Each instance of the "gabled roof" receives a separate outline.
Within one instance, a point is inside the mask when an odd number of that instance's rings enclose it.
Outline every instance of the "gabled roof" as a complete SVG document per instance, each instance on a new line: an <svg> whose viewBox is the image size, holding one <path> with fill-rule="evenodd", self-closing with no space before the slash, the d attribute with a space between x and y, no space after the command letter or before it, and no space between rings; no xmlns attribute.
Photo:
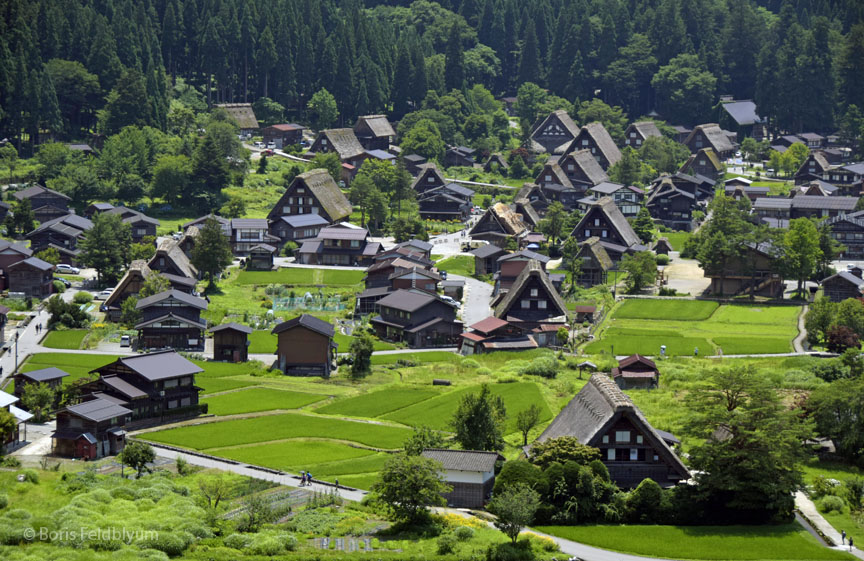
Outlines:
<svg viewBox="0 0 864 561"><path fill-rule="evenodd" d="M601 122L592 122L582 128L580 135L584 133L592 138L597 148L603 155L608 162L610 167L616 163L622 158L622 154L609 133ZM573 150L579 150L578 137L570 144Z"/></svg>
<svg viewBox="0 0 864 561"><path fill-rule="evenodd" d="M528 199L515 199L513 209L517 214L521 214L523 218L523 222L536 226L541 220L539 215L536 210Z"/></svg>
<svg viewBox="0 0 864 561"><path fill-rule="evenodd" d="M662 134L654 121L641 121L630 124L630 127L636 129L643 138L656 137L662 137Z"/></svg>
<svg viewBox="0 0 864 561"><path fill-rule="evenodd" d="M142 309L161 302L171 299L176 300L186 305L205 311L208 307L207 301L175 289L171 289L166 291L143 298L137 301L136 309Z"/></svg>
<svg viewBox="0 0 864 561"><path fill-rule="evenodd" d="M183 224L182 228L185 230L191 226L195 226L202 225L209 219L215 219L219 223L226 226L230 226L230 219L225 218L211 213L209 214Z"/></svg>
<svg viewBox="0 0 864 561"><path fill-rule="evenodd" d="M864 279L858 277L847 271L841 271L836 274L826 278L821 281L821 285L822 284L835 279L839 280L841 279L848 282L852 284L860 289L864 283Z"/></svg>
<svg viewBox="0 0 864 561"><path fill-rule="evenodd" d="M634 364L639 363L644 365L650 368L657 369L656 364L651 360L641 355L637 354L633 354L623 359L618 361L619 368L625 368Z"/></svg>
<svg viewBox="0 0 864 561"><path fill-rule="evenodd" d="M250 103L227 103L223 104L217 104L214 106L224 109L227 113L236 123L240 129L259 129L259 124Z"/></svg>
<svg viewBox="0 0 864 561"><path fill-rule="evenodd" d="M95 399L93 400L84 402L77 405L67 406L65 410L72 414L94 422L99 422L115 418L124 418L133 412L110 401L102 399Z"/></svg>
<svg viewBox="0 0 864 561"><path fill-rule="evenodd" d="M276 325L271 332L273 334L278 334L288 330L297 326L301 326L311 330L327 337L332 338L335 333L335 329L333 325L325 321L308 314L301 314L301 315Z"/></svg>
<svg viewBox="0 0 864 561"><path fill-rule="evenodd" d="M32 232L26 235L29 237L35 234L49 229L64 233L72 237L76 237L86 231L93 227L93 222L86 218L69 212L68 214L52 219L41 224Z"/></svg>
<svg viewBox="0 0 864 561"><path fill-rule="evenodd" d="M497 222L505 233L509 235L518 236L527 231L525 224L520 220L518 216L508 205L499 202L495 204L487 210L485 215L475 224L475 228L487 217ZM472 235L474 230L472 229Z"/></svg>
<svg viewBox="0 0 864 561"><path fill-rule="evenodd" d="M327 170L318 168L311 170L297 176L290 186L294 187L297 182L304 184L312 193L328 216L334 221L338 221L348 217L352 211L352 206ZM281 199L271 212L271 216L280 216L283 203ZM289 188L286 194L293 189Z"/></svg>
<svg viewBox="0 0 864 561"><path fill-rule="evenodd" d="M605 181L588 189L588 191L599 194L604 195L610 195L625 187L624 185L607 181Z"/></svg>
<svg viewBox="0 0 864 561"><path fill-rule="evenodd" d="M476 257L482 259L505 253L505 250L493 244L486 244L468 252Z"/></svg>
<svg viewBox="0 0 864 561"><path fill-rule="evenodd" d="M416 239L412 239L407 241L397 244L391 249L408 248L413 248L421 251L422 252L429 252L435 247L431 243Z"/></svg>
<svg viewBox="0 0 864 561"><path fill-rule="evenodd" d="M505 318L507 313L516 302L525 288L525 286L532 277L538 279L552 301L552 305L547 308L550 313L550 317L567 316L567 307L560 295L552 285L548 275L542 268L541 264L535 260L530 260L517 277L513 284L499 304L495 307L494 312L495 317L501 318ZM552 314L554 305L558 310L559 314Z"/></svg>
<svg viewBox="0 0 864 561"><path fill-rule="evenodd" d="M68 201L72 201L71 197L40 185L33 185L12 194L18 200L29 199L35 196L46 194L50 194L59 197Z"/></svg>
<svg viewBox="0 0 864 561"><path fill-rule="evenodd" d="M548 263L551 258L545 255L537 253L530 250L524 249L519 251L501 256L496 260L499 262L507 261L515 259L530 260L535 260L543 264Z"/></svg>
<svg viewBox="0 0 864 561"><path fill-rule="evenodd" d="M310 226L324 226L330 223L319 214L304 214L302 215L283 216L279 218L291 227L296 228Z"/></svg>
<svg viewBox="0 0 864 561"><path fill-rule="evenodd" d="M739 126L746 126L763 122L756 112L756 104L750 100L735 101L725 102L720 105Z"/></svg>
<svg viewBox="0 0 864 561"><path fill-rule="evenodd" d="M507 325L508 325L508 322L494 316L490 316L470 326L469 327L475 331L483 333L490 333Z"/></svg>
<svg viewBox="0 0 864 561"><path fill-rule="evenodd" d="M90 372L99 372L104 369L115 364L124 366L148 380L153 381L199 373L204 370L173 350L166 350L119 358L114 362Z"/></svg>
<svg viewBox="0 0 864 561"><path fill-rule="evenodd" d="M412 190L421 190L423 191L428 190L428 185L429 183L427 179L432 174L436 180L432 182L435 186L446 185L447 182L439 168L433 162L428 164L424 164L422 170L412 184Z"/></svg>
<svg viewBox="0 0 864 561"><path fill-rule="evenodd" d="M69 375L68 373L55 367L47 368L20 373L21 376L35 382L47 382L47 381L60 379Z"/></svg>
<svg viewBox="0 0 864 561"><path fill-rule="evenodd" d="M577 232L584 228L584 225L593 211L601 212L606 216L609 223L617 230L619 235L628 247L640 244L640 240L612 198L604 196L598 200L593 202L573 232Z"/></svg>
<svg viewBox="0 0 864 561"><path fill-rule="evenodd" d="M341 128L339 129L329 129L320 131L319 136L323 136L327 138L330 147L337 152L342 160L350 159L363 154L365 150L357 138L352 128Z"/></svg>
<svg viewBox="0 0 864 561"><path fill-rule="evenodd" d="M268 227L267 219L247 218L235 218L230 220L231 229L253 229L266 230Z"/></svg>
<svg viewBox="0 0 864 561"><path fill-rule="evenodd" d="M700 130L710 143L712 148L719 153L733 151L734 147L728 137L716 123L701 124L694 128L690 133L683 144L689 145L691 140Z"/></svg>
<svg viewBox="0 0 864 561"><path fill-rule="evenodd" d="M10 405L19 401L19 398L5 392L0 391L0 408L4 408Z"/></svg>
<svg viewBox="0 0 864 561"><path fill-rule="evenodd" d="M139 330L153 325L158 323L160 324L167 321L173 322L177 322L178 324L191 326L202 330L206 328L206 324L205 322L178 315L172 312L169 312L163 315L143 321L135 325L134 328Z"/></svg>
<svg viewBox="0 0 864 561"><path fill-rule="evenodd" d="M299 124L291 123L286 123L284 124L275 124L266 128L271 128L279 131L284 132L300 130L304 130L307 128Z"/></svg>
<svg viewBox="0 0 864 561"><path fill-rule="evenodd" d="M109 375L100 377L100 382L108 387L112 390L130 399L139 399L148 397L147 392L140 388L115 375ZM107 399L115 403L117 402L109 398Z"/></svg>
<svg viewBox="0 0 864 561"><path fill-rule="evenodd" d="M342 223L323 228L319 231L318 236L314 239L319 240L329 239L342 240L365 240L369 233L367 229L347 223Z"/></svg>
<svg viewBox="0 0 864 561"><path fill-rule="evenodd" d="M496 452L465 450L441 449L427 449L423 449L422 456L440 462L445 470L463 471L487 473L494 471L496 462L503 460L503 456Z"/></svg>
<svg viewBox="0 0 864 561"><path fill-rule="evenodd" d="M603 246L600 242L600 238L595 236L584 241L581 245L580 253L585 252L591 253L595 259L600 265L602 269L607 271L613 269L614 264Z"/></svg>
<svg viewBox="0 0 864 561"><path fill-rule="evenodd" d="M855 209L858 199L857 197L849 197L833 196L829 197L804 195L797 195L791 199L792 204L792 208L803 209L815 209L834 210L851 212Z"/></svg>
<svg viewBox="0 0 864 561"><path fill-rule="evenodd" d="M197 277L198 271L191 263L177 241L169 238L163 240L157 248L156 252L147 265L152 269L158 269L157 264L160 257L168 259L187 277L192 278Z"/></svg>
<svg viewBox="0 0 864 561"><path fill-rule="evenodd" d="M32 256L32 250L25 246L21 244L9 241L10 240L0 240L0 252L12 251L26 256Z"/></svg>
<svg viewBox="0 0 864 561"><path fill-rule="evenodd" d="M53 265L35 257L29 257L29 258L22 260L7 266L7 269L15 269L24 266L28 266L43 271L47 271L55 269Z"/></svg>
<svg viewBox="0 0 864 561"><path fill-rule="evenodd" d="M118 214L121 216L123 223L132 224L139 222L144 222L158 226L160 225L160 221L157 219L149 217L142 213L126 207L121 206L119 207L114 207L105 211L106 214Z"/></svg>
<svg viewBox="0 0 864 561"><path fill-rule="evenodd" d="M545 178L546 175L551 175L554 183L571 189L573 186L569 178L560 166L556 163L547 163L542 170L536 181L538 183L544 182L545 183L549 183Z"/></svg>
<svg viewBox="0 0 864 561"><path fill-rule="evenodd" d="M557 120L568 135L562 135L561 140L561 144L552 147L551 153L560 153L565 150L569 144L579 133L579 128L569 115L566 110L557 110L552 112L545 118L533 129L531 134L532 144L532 148L538 151L547 151L535 138L540 135L540 132L544 130L551 121Z"/></svg>
<svg viewBox="0 0 864 561"><path fill-rule="evenodd" d="M535 183L524 183L522 187L519 189L514 197L514 201L517 200L524 199L531 200L532 197L536 197L538 200L547 201L547 198L540 186Z"/></svg>
<svg viewBox="0 0 864 561"><path fill-rule="evenodd" d="M718 173L723 170L723 165L713 148L701 148L697 153L691 155L688 159L679 169L679 173L687 173L691 171L696 159L700 156L706 157L713 168Z"/></svg>
<svg viewBox="0 0 864 561"><path fill-rule="evenodd" d="M358 119L353 130L356 131L362 126L360 125L364 123L374 135L376 138L385 137L391 137L396 135L394 130L386 115L367 115L358 117Z"/></svg>
<svg viewBox="0 0 864 561"><path fill-rule="evenodd" d="M592 446L620 415L627 415L657 452L677 473L683 479L689 478L689 472L680 459L669 447L665 440L648 422L642 413L606 374L598 373L591 376L590 380L556 417L535 442L544 442L550 439L566 436L575 436L581 444Z"/></svg>
<svg viewBox="0 0 864 561"><path fill-rule="evenodd" d="M408 312L413 312L426 306L433 302L438 301L437 297L424 292L420 292L404 289L400 289L379 300L378 304L381 306Z"/></svg>
<svg viewBox="0 0 864 561"><path fill-rule="evenodd" d="M608 176L606 173L588 149L583 149L570 153L563 158L559 163L564 169L572 161L576 167L580 169L590 182L595 185L608 180Z"/></svg>
<svg viewBox="0 0 864 561"><path fill-rule="evenodd" d="M230 322L213 327L208 330L212 333L229 330L247 334L250 334L254 331L251 327L239 324L234 322Z"/></svg>

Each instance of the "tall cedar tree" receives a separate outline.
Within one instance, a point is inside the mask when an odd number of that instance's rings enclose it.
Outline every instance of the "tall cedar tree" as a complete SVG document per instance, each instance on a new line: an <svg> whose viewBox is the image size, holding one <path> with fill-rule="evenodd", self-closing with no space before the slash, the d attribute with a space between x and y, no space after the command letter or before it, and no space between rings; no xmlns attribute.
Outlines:
<svg viewBox="0 0 864 561"><path fill-rule="evenodd" d="M489 386L484 384L479 393L469 393L463 397L451 421L451 426L455 433L455 439L464 450L481 450L494 451L503 449L504 445L503 435L506 412L502 398L491 393Z"/></svg>
<svg viewBox="0 0 864 561"><path fill-rule="evenodd" d="M448 91L455 89L460 90L464 87L465 72L464 63L464 55L460 30L457 19L451 26L445 52L445 86Z"/></svg>
<svg viewBox="0 0 864 561"><path fill-rule="evenodd" d="M207 275L210 287L214 287L214 278L233 262L233 256L229 239L224 234L220 224L215 218L211 217L206 220L197 237L191 253L191 262L198 270Z"/></svg>
<svg viewBox="0 0 864 561"><path fill-rule="evenodd" d="M221 207L223 203L222 189L229 184L229 169L227 160L214 139L211 135L206 135L196 149L192 161L192 181L193 191L192 195L193 203L199 212L212 212Z"/></svg>
<svg viewBox="0 0 864 561"><path fill-rule="evenodd" d="M533 21L529 20L525 27L525 34L522 47L518 72L519 84L528 82L539 83L540 81L542 72L535 28Z"/></svg>
<svg viewBox="0 0 864 561"><path fill-rule="evenodd" d="M81 263L96 270L99 283L105 282L111 284L115 283L119 279L126 264L128 252L132 242L130 225L124 223L119 214L99 213L93 217L93 227L87 231L79 245L80 253L79 259Z"/></svg>

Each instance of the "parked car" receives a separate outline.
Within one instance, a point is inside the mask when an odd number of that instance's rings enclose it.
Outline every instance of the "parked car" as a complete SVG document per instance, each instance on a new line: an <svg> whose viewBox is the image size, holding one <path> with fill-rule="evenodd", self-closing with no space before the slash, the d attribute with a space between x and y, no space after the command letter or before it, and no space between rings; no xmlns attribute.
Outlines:
<svg viewBox="0 0 864 561"><path fill-rule="evenodd" d="M267 144L267 148L270 149L275 149L276 147L276 146L275 142L270 142Z"/></svg>
<svg viewBox="0 0 864 561"><path fill-rule="evenodd" d="M259 141L257 141L253 143L256 148L263 148L264 146L263 142Z"/></svg>
<svg viewBox="0 0 864 561"><path fill-rule="evenodd" d="M449 296L443 295L444 296L440 296L440 299L447 303L448 303L452 305L457 308L461 306L461 305L458 301L453 298Z"/></svg>
<svg viewBox="0 0 864 561"><path fill-rule="evenodd" d="M53 280L55 280L60 282L65 285L64 286L68 288L71 287L71 282L68 280L64 278L55 276Z"/></svg>
<svg viewBox="0 0 864 561"><path fill-rule="evenodd" d="M104 300L105 300L112 294L114 289L110 288L111 289L107 289L103 290L96 294L95 299Z"/></svg>
<svg viewBox="0 0 864 561"><path fill-rule="evenodd" d="M76 275L80 273L80 269L71 266L67 264L61 264L56 265L56 272L64 274L76 274Z"/></svg>
<svg viewBox="0 0 864 561"><path fill-rule="evenodd" d="M120 339L120 347L131 347L131 337L128 335L122 335Z"/></svg>

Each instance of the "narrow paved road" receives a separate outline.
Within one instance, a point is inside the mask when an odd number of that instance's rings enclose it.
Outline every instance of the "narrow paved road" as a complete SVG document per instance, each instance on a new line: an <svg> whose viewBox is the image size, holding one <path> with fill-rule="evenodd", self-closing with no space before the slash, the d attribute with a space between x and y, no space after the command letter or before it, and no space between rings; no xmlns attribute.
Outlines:
<svg viewBox="0 0 864 561"><path fill-rule="evenodd" d="M864 560L864 552L857 548L853 548L850 552L848 544L844 547L842 544L842 538L840 532L831 525L819 512L815 504L811 501L807 495L799 491L795 495L795 504L796 508L801 514L824 538L832 549L845 551L854 555L860 559Z"/></svg>
<svg viewBox="0 0 864 561"><path fill-rule="evenodd" d="M492 315L490 304L493 288L491 284L469 277L465 277L457 275L449 275L447 279L460 280L464 280L466 284L463 299L463 303L462 318L466 328Z"/></svg>
<svg viewBox="0 0 864 561"><path fill-rule="evenodd" d="M806 352L807 348L806 341L807 333L805 325L805 318L806 314L809 309L809 306L805 304L800 311L797 325L799 333L793 341L793 350L797 352Z"/></svg>

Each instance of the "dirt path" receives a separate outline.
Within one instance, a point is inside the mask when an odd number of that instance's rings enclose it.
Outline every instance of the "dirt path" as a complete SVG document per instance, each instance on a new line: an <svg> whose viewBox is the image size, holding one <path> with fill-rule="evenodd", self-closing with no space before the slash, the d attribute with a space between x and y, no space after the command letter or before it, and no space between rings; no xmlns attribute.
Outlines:
<svg viewBox="0 0 864 561"><path fill-rule="evenodd" d="M793 350L796 352L806 352L808 346L806 341L807 333L805 325L805 318L806 314L809 309L809 306L805 304L801 309L798 319L798 324L797 324L799 333L793 341Z"/></svg>

